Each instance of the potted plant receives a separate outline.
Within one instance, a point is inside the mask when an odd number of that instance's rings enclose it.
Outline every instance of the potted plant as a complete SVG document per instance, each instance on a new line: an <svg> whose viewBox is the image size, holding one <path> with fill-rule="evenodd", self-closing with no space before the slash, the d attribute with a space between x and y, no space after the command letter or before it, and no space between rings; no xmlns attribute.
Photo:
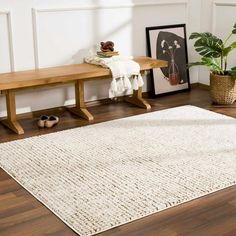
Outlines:
<svg viewBox="0 0 236 236"><path fill-rule="evenodd" d="M210 79L210 94L213 102L217 104L232 104L236 99L236 66L228 70L227 66L228 62L228 58L230 54L236 47L236 41L228 43L232 36L236 34L236 23L235 23L232 31L229 35L224 41L216 36L208 32L202 33L193 32L188 39L192 39L196 40L194 45L195 49L201 56L201 61L199 62L190 63L188 67L199 65L206 66L211 70Z"/></svg>

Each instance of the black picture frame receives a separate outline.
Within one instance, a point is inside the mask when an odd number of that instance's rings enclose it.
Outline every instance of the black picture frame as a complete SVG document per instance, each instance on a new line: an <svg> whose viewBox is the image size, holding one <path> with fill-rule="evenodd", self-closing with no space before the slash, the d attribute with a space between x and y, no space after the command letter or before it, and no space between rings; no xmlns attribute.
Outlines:
<svg viewBox="0 0 236 236"><path fill-rule="evenodd" d="M164 60L168 61L168 67L162 68L152 69L150 74L152 82L152 94L156 96L170 94L177 92L190 90L190 86L189 71L187 67L188 62L188 58L186 36L186 24L177 24L175 25L170 25L158 26L146 27L147 51L148 56L157 59Z"/></svg>

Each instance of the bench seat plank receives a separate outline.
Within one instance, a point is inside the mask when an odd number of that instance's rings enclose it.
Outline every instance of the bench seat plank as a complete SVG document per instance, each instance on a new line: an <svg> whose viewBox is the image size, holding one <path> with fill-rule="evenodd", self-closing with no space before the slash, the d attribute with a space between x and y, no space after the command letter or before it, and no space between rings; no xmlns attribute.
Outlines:
<svg viewBox="0 0 236 236"><path fill-rule="evenodd" d="M111 76L111 72L109 69L103 68L99 66L84 63L82 64L78 64L61 66L57 67L45 68L41 69L24 71L7 73L0 74L0 90L19 89L53 84L60 83L72 82L78 80L91 80L98 79ZM153 68L162 67L166 67L168 62L161 60L156 60L151 58L145 57L138 57L133 59L140 64L141 70L142 71L148 70Z"/></svg>

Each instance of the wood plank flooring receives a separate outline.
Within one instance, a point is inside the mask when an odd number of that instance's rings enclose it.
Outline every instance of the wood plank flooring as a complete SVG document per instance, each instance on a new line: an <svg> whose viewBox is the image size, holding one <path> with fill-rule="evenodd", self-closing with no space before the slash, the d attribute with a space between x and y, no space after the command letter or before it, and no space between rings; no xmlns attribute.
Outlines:
<svg viewBox="0 0 236 236"><path fill-rule="evenodd" d="M101 236L236 236L236 186L231 187L209 195L149 216L133 222L110 230L98 235ZM73 236L77 235L59 219L25 190L14 180L6 173L0 169L0 236ZM21 136L17 135L0 125L0 142L4 142L28 137L91 124L124 117L145 113L146 111L126 103L115 103L88 108L96 119L92 123L75 117L63 109L53 109L46 111L42 111L37 114L54 114L60 116L60 122L56 127L49 129L41 129L37 128L37 117L29 119L20 120L20 122L25 129L25 134ZM186 92L148 100L152 107L152 111L154 111L187 104L195 105L210 110L231 116L236 117L236 104L225 106L215 106L211 104L208 91L200 88L195 88L190 92Z"/></svg>

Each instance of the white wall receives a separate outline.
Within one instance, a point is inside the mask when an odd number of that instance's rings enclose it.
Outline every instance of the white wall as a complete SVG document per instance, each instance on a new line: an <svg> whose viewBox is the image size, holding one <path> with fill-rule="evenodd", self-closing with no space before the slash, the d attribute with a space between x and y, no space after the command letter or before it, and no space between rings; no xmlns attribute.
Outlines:
<svg viewBox="0 0 236 236"><path fill-rule="evenodd" d="M213 4L211 0L113 0L108 1L102 0L91 0L89 1L79 0L0 0L0 72L16 71L82 62L84 50L91 47L100 41L111 40L115 42L117 50L126 55L146 55L146 48L145 27L152 26L186 23L188 36L192 31L208 30L212 30L212 14ZM74 93L72 86L64 86L60 87L34 90L27 90L17 93L17 112L20 113L73 103ZM87 82L85 91L86 101L95 100L107 97L107 93L109 85L109 80L104 81L95 81ZM207 77L201 69L199 78L199 68L193 68L190 72L191 84L198 81L208 83ZM217 33L225 29L222 19L223 15L219 13L220 8L225 6L217 6L215 12L215 24ZM189 61L197 60L197 55L192 48L193 42L188 42ZM235 15L230 5L225 7L228 15L227 22L232 21ZM0 116L5 115L5 109L4 97L0 97ZM148 82L144 87L144 91L149 91ZM229 1L234 4L236 1Z"/></svg>

